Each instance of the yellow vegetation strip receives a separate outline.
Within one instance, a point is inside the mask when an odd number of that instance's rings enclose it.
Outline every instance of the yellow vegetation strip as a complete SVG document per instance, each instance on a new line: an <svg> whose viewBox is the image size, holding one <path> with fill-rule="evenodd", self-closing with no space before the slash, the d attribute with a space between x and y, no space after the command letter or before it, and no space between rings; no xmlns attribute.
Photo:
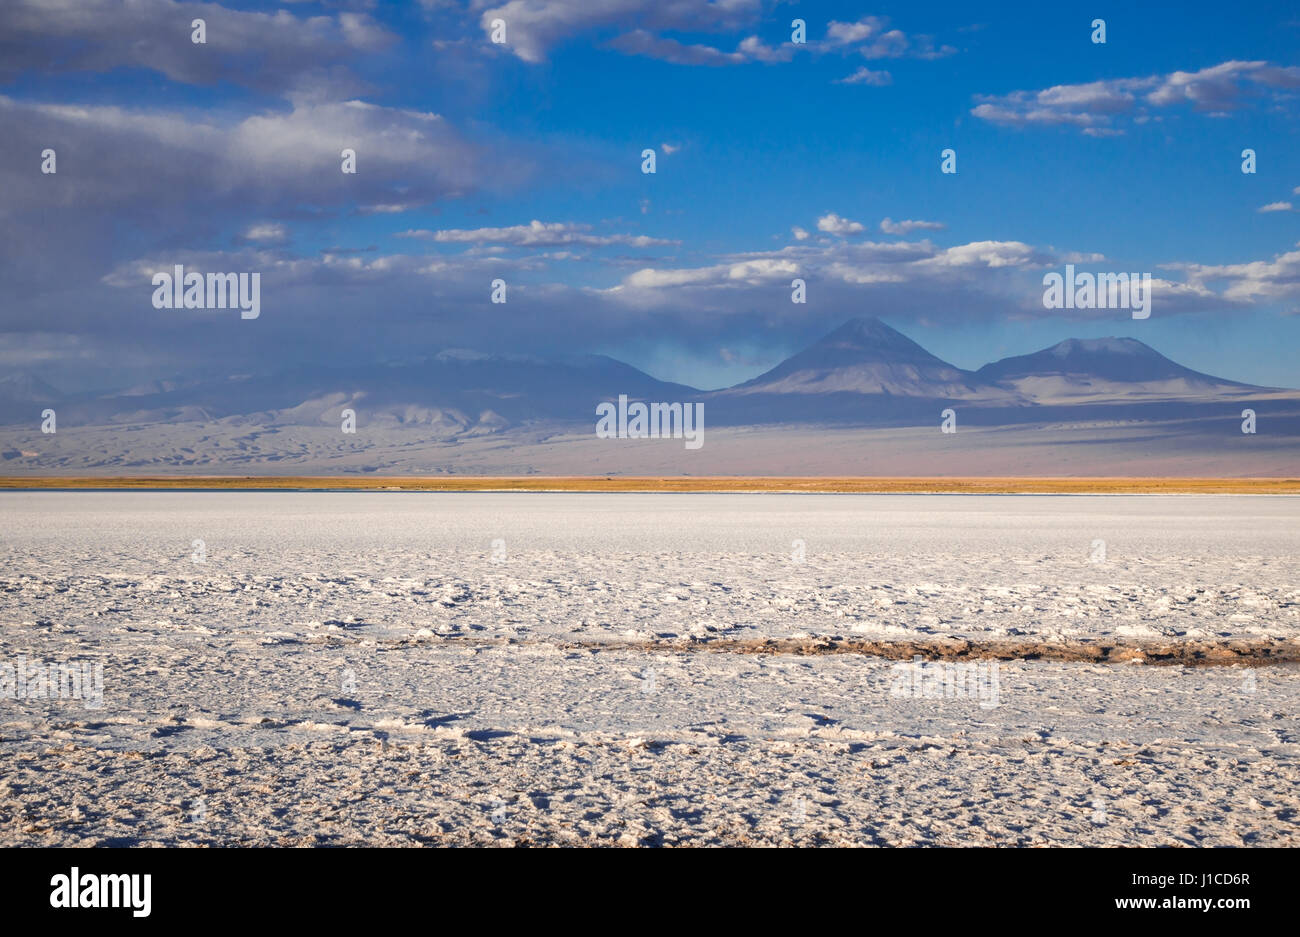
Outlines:
<svg viewBox="0 0 1300 937"><path fill-rule="evenodd" d="M658 477L624 476L426 476L422 477L328 476L193 476L161 475L153 476L0 476L0 489L82 489L325 490L462 492L473 491L675 492L847 493L1096 494L1188 494L1300 494L1300 478L1054 477L834 477L688 476Z"/></svg>

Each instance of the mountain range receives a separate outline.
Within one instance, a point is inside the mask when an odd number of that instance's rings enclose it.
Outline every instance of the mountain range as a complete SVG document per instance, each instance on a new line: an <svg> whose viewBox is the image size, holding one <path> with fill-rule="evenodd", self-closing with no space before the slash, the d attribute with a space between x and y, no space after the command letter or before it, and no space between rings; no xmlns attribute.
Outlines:
<svg viewBox="0 0 1300 937"><path fill-rule="evenodd" d="M1171 409L1211 401L1234 400L1287 393L1203 374L1184 367L1132 338L1070 339L1032 354L1009 357L969 372L942 360L877 318L855 318L763 374L730 388L708 391L660 380L608 356L590 355L554 359L448 351L413 363L239 376L210 381L161 380L107 394L64 394L31 374L12 374L0 380L0 424L39 423L41 409L55 406L61 425L111 425L235 420L265 426L319 426L339 423L342 409L355 410L359 426L369 421L414 428L440 440L489 434L520 426L592 422L596 403L624 394L634 401L704 401L711 426L780 424L905 425L922 418L931 422L944 406L964 406L977 421L1021 423L1027 418L1063 419L1061 411L1120 406Z"/></svg>

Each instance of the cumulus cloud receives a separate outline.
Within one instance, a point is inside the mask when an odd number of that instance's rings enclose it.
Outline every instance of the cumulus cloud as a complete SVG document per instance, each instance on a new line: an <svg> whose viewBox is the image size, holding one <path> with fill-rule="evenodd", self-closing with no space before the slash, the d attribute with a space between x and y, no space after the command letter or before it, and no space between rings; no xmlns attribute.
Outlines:
<svg viewBox="0 0 1300 937"><path fill-rule="evenodd" d="M1079 84L1054 86L1040 91L1020 91L998 96L977 96L978 104L970 111L974 116L998 124L1020 127L1062 125L1073 126L1092 136L1114 135L1122 131L1113 126L1118 118L1129 117L1139 124L1150 118L1151 112L1185 103L1206 114L1218 114L1234 109L1249 99L1276 100L1278 93L1300 87L1300 67L1278 67L1262 61L1231 61L1192 72L1176 71L1166 75L1111 79Z"/></svg>
<svg viewBox="0 0 1300 937"><path fill-rule="evenodd" d="M730 342L742 338L744 328L759 328L752 311L761 310L763 329L782 323L795 327L812 317L828 329L865 308L884 309L902 321L964 322L1043 317L1103 318L1116 314L1106 309L1045 310L1042 304L1042 275L1067 263L1100 262L1105 258L1090 252L1059 252L1018 241L978 241L944 247L930 242L862 242L835 240L818 245L796 244L778 250L734 256L706 265L642 268L624 278L616 287L592 293L595 298L642 316L666 317L681 334L698 331L702 322ZM1240 308L1252 302L1242 286L1230 296L1189 275L1184 282L1153 276L1153 290L1161 316ZM817 305L802 306L789 303L790 278L803 277ZM1287 275L1279 268L1268 275L1275 280Z"/></svg>
<svg viewBox="0 0 1300 937"><path fill-rule="evenodd" d="M939 222L912 220L906 220L895 222L889 218L884 218L880 224L880 229L883 233L895 235L905 235L918 230L943 230L946 226Z"/></svg>
<svg viewBox="0 0 1300 937"><path fill-rule="evenodd" d="M533 247L568 245L601 246L620 245L636 247L675 245L681 242L639 235L619 234L602 235L589 233L591 226L571 223L544 223L535 219L528 224L505 227L488 227L476 229L410 230L399 233L398 237L426 239L441 243L494 243Z"/></svg>
<svg viewBox="0 0 1300 937"><path fill-rule="evenodd" d="M155 202L171 185L193 197L214 196L222 200L236 193L256 203L380 201L400 191L406 203L424 202L473 189L492 171L481 164L488 154L471 144L443 118L433 113L384 107L360 101L296 105L287 110L258 113L233 122L199 119L180 113L123 109L119 107L51 104L19 101L0 95L0 115L10 134L31 145L63 143L68 154L89 151L96 155L96 172L76 175L77 197L93 204L114 205L150 194ZM341 173L342 149L354 149L360 171L350 176ZM28 174L30 167L5 160L0 170Z"/></svg>
<svg viewBox="0 0 1300 937"><path fill-rule="evenodd" d="M788 41L774 47L766 45L763 41L756 36L751 36L742 40L738 46L737 51L752 61L770 64L790 61L793 57L794 52L798 47Z"/></svg>
<svg viewBox="0 0 1300 937"><path fill-rule="evenodd" d="M796 45L787 40L773 44L754 33L740 39L732 51L715 44L686 42L664 33L731 33L761 25L764 0L672 0L551 0L545 4L526 0L514 0L482 12L479 26L490 36L494 20L506 22L506 47L521 60L534 64L545 61L551 48L579 35L615 32L605 45L624 54L642 56L683 65L723 66L756 63L774 64L792 61L796 53L840 52L869 58L936 58L955 53L954 47L936 44L931 36L910 36L898 29L888 29L886 19L869 15L854 22L829 21L825 37Z"/></svg>
<svg viewBox="0 0 1300 937"><path fill-rule="evenodd" d="M1260 207L1257 211L1261 213L1282 212L1288 212L1293 210L1293 206L1291 202L1287 201L1277 201Z"/></svg>
<svg viewBox="0 0 1300 937"><path fill-rule="evenodd" d="M944 248L927 242L856 242L836 240L819 245L793 245L779 250L734 256L724 262L692 267L644 268L626 277L617 287L600 292L600 298L642 316L670 317L678 329L697 332L700 323L709 323L714 333L734 342L743 339L746 329L770 328L777 323L805 329L811 316L821 329L829 329L865 308L889 309L889 314L903 320L914 319L964 321L1004 317L1008 314L1041 315L1041 285L1034 273L1057 258L1017 242L987 242ZM814 306L789 303L790 280L803 277L817 300Z"/></svg>
<svg viewBox="0 0 1300 937"><path fill-rule="evenodd" d="M820 231L842 237L863 232L866 228L861 223L844 218L833 212L831 212L817 219L817 227Z"/></svg>
<svg viewBox="0 0 1300 937"><path fill-rule="evenodd" d="M883 30L885 22L883 18L875 16L866 16L854 22L831 21L827 26L825 42L830 45L848 45L858 43L879 35Z"/></svg>
<svg viewBox="0 0 1300 937"><path fill-rule="evenodd" d="M1271 260L1226 265L1174 264L1166 265L1168 269L1182 270L1188 285L1193 288L1206 288L1212 284L1222 284L1221 295L1227 299L1244 302L1291 300L1300 299L1300 250L1277 255Z"/></svg>
<svg viewBox="0 0 1300 937"><path fill-rule="evenodd" d="M0 78L31 68L104 72L119 68L149 68L174 81L207 86L223 81L263 91L282 92L324 82L347 85L354 94L359 84L338 70L360 54L380 51L396 39L367 14L352 12L304 17L283 10L270 13L228 9L217 4L163 0L82 0L72 3L43 0L8 0L0 6ZM190 23L197 18L206 20L206 44L192 44Z"/></svg>
<svg viewBox="0 0 1300 937"><path fill-rule="evenodd" d="M770 64L791 61L796 47L788 42L776 47L768 46L755 36L747 37L740 42L734 52L729 52L704 44L687 44L672 38L659 36L645 30L635 30L610 40L609 47L629 55L639 55L675 64L717 66L738 65L754 62Z"/></svg>
<svg viewBox="0 0 1300 937"><path fill-rule="evenodd" d="M250 242L275 243L284 243L288 238L288 228L285 224L270 222L264 222L251 225L244 230L241 236L243 240Z"/></svg>
<svg viewBox="0 0 1300 937"><path fill-rule="evenodd" d="M886 86L892 84L892 75L887 71L874 71L864 66L858 69L852 74L835 82L842 84L861 84L878 87Z"/></svg>
<svg viewBox="0 0 1300 937"><path fill-rule="evenodd" d="M615 291L660 290L675 287L731 288L796 275L828 277L846 284L909 283L920 286L949 277L975 283L980 271L995 271L1044 266L1056 260L1052 255L1020 242L977 242L943 249L928 242L836 242L820 247L791 247L776 251L738 256L726 263L686 268L644 268L628 276Z"/></svg>
<svg viewBox="0 0 1300 937"><path fill-rule="evenodd" d="M1193 72L1176 71L1164 77L1159 84L1146 98L1149 103L1156 106L1166 106L1187 102L1205 111L1225 111L1234 108L1241 97L1251 89L1294 89L1300 87L1300 67L1279 68L1264 62L1231 61Z"/></svg>
<svg viewBox="0 0 1300 937"><path fill-rule="evenodd" d="M1051 256L1027 244L1016 241L996 241L986 240L953 247L938 251L932 256L916 263L927 268L955 267L986 267L992 269L1007 267L1040 266L1051 262Z"/></svg>
<svg viewBox="0 0 1300 937"><path fill-rule="evenodd" d="M506 23L506 47L524 62L535 63L545 61L549 50L560 43L575 36L612 28L626 29L633 38L624 43L621 51L637 54L663 54L693 59L686 64L726 64L715 57L728 55L713 48L710 52L688 52L689 47L669 39L667 45L657 46L652 43L661 31L716 32L735 30L757 22L763 8L762 0L727 0L718 4L707 0L676 0L667 4L661 0L550 0L544 4L530 0L510 0L504 4L483 10L479 21L485 35L490 35L493 21L500 19Z"/></svg>
<svg viewBox="0 0 1300 937"><path fill-rule="evenodd" d="M520 154L492 152L470 141L438 114L352 102L296 105L232 120L223 115L199 116L189 113L19 101L0 95L0 121L12 146L0 149L0 252L0 277L14 296L28 296L48 290L50 282L93 281L128 251L140 252L158 244L192 248L226 243L253 224L319 221L354 211L389 212L424 206L479 191L498 191L526 180L532 169ZM32 155L48 147L58 152L59 172L32 186ZM342 149L355 149L358 173L341 173Z"/></svg>
<svg viewBox="0 0 1300 937"><path fill-rule="evenodd" d="M710 46L699 44L685 44L675 39L657 36L645 30L635 30L614 39L609 43L610 47L627 54L645 56L676 64L716 66L742 64L748 60L741 52L726 52Z"/></svg>
<svg viewBox="0 0 1300 937"><path fill-rule="evenodd" d="M832 21L828 24L825 37L816 47L819 51L850 51L870 60L885 58L915 57L920 58L938 58L955 53L956 49L947 45L936 46L932 37L922 35L910 36L896 28L888 30L888 19L876 16L865 16L853 22Z"/></svg>
<svg viewBox="0 0 1300 937"><path fill-rule="evenodd" d="M799 273L799 265L791 260L774 257L765 257L698 268L676 269L662 269L646 268L636 271L625 278L624 283L627 287L657 289L667 287L702 284L730 286L751 285L776 278L785 278Z"/></svg>

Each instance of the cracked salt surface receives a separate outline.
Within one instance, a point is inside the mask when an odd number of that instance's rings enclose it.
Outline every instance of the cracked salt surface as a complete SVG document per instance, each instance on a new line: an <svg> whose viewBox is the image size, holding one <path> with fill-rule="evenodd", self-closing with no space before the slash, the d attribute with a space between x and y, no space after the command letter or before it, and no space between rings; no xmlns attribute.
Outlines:
<svg viewBox="0 0 1300 937"><path fill-rule="evenodd" d="M0 699L0 843L24 843L971 843L1292 844L1299 819L1296 703L1300 672L1294 665L1199 667L1001 661L994 707L974 696L897 696L900 662L870 657L699 653L711 643L771 638L1033 640L1294 640L1300 632L1295 573L1300 497L1038 497L84 492L0 494L4 564L0 587L0 661L104 661L103 708L68 699ZM1089 562L1093 540L1106 540L1106 562ZM207 563L191 562L193 540L204 539ZM794 562L793 540L806 543L805 562ZM504 540L504 562L494 562L493 540Z"/></svg>

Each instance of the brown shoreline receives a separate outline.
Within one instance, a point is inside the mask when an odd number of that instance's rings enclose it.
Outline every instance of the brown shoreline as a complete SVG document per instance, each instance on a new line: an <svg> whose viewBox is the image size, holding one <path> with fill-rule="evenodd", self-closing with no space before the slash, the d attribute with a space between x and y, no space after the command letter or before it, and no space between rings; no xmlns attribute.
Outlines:
<svg viewBox="0 0 1300 937"><path fill-rule="evenodd" d="M711 641L688 645L689 649L744 654L831 655L850 654L905 661L917 658L927 661L1026 660L1081 663L1186 666L1262 665L1300 662L1300 642L1279 640L1255 640L1132 642L1068 640L1058 642L993 640L986 642L963 639L919 640L864 640L831 638L827 639L767 639L748 641ZM646 651L686 649L679 645L645 642Z"/></svg>
<svg viewBox="0 0 1300 937"><path fill-rule="evenodd" d="M881 493L1070 494L1300 494L1300 478L1054 477L921 477L613 476L276 476L214 476L144 475L138 476L0 476L0 489L50 489L129 490L135 489L428 491L433 492L512 491L632 492Z"/></svg>
<svg viewBox="0 0 1300 937"><path fill-rule="evenodd" d="M1286 639L1254 639L1135 641L1116 641L1111 639L1047 641L995 639L988 642L958 638L919 640L870 640L839 637L735 640L729 639L698 640L674 639L651 641L550 641L510 639L485 640L467 636L442 640L436 643L471 647L545 644L551 647L597 653L608 651L636 651L665 654L691 652L781 656L853 655L903 661L943 661L1012 660L1107 664L1141 664L1159 666L1257 666L1300 663L1300 642ZM403 638L388 643L407 645L432 643L419 639Z"/></svg>

